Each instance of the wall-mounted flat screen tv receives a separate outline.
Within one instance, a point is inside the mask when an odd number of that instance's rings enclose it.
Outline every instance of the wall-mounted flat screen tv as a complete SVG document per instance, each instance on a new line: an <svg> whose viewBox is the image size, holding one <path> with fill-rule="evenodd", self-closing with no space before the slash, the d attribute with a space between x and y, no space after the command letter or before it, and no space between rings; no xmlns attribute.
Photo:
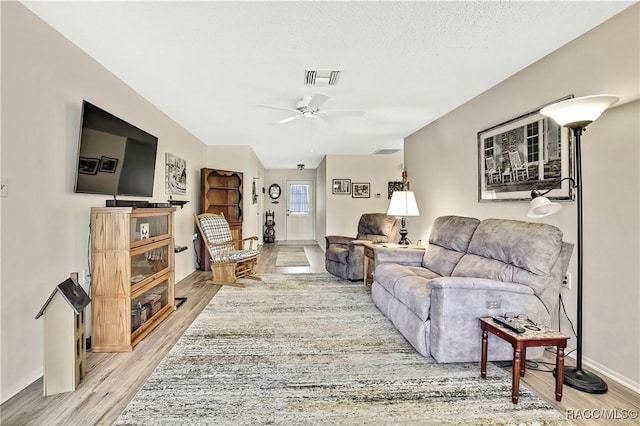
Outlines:
<svg viewBox="0 0 640 426"><path fill-rule="evenodd" d="M111 195L122 195L152 197L153 191L158 138L84 100L83 105L75 190L78 193L85 193Z"/></svg>

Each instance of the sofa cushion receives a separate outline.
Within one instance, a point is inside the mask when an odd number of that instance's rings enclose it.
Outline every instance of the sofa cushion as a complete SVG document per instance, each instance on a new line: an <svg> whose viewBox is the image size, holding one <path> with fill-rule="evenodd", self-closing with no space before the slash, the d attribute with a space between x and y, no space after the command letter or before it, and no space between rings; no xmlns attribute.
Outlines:
<svg viewBox="0 0 640 426"><path fill-rule="evenodd" d="M473 235L480 221L476 218L455 216L442 216L435 219L429 238L429 244L433 244L445 248L457 251L462 253L466 252Z"/></svg>
<svg viewBox="0 0 640 426"><path fill-rule="evenodd" d="M525 222L513 220L497 219L486 219L480 223L474 233L468 248L467 253L480 256L489 259L497 260L526 270L534 274L543 275L549 274L560 252L562 245L562 233L558 228L546 224ZM468 270L466 276L479 276Z"/></svg>
<svg viewBox="0 0 640 426"><path fill-rule="evenodd" d="M367 240L375 242L388 242L391 237L393 237L394 227L396 220L395 216L390 216L383 213L368 213L362 215L358 224L358 232L356 238L359 240Z"/></svg>
<svg viewBox="0 0 640 426"><path fill-rule="evenodd" d="M434 224L429 237L429 244L426 249L423 259L423 266L433 271L442 276L450 276L457 263L466 251L476 228L480 222L477 218L453 216L442 216L435 219Z"/></svg>
<svg viewBox="0 0 640 426"><path fill-rule="evenodd" d="M429 279L415 275L411 276L408 275L398 280L394 288L395 291L394 296L421 320L425 321L429 318L430 298L430 288L428 285Z"/></svg>
<svg viewBox="0 0 640 426"><path fill-rule="evenodd" d="M460 259L465 254L435 245L431 244L426 248L422 263L425 269L434 271L441 276L450 276Z"/></svg>

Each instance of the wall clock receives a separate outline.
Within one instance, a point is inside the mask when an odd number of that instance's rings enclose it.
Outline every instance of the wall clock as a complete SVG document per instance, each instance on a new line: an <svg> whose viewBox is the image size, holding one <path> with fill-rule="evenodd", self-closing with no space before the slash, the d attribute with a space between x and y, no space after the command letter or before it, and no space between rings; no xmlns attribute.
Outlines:
<svg viewBox="0 0 640 426"><path fill-rule="evenodd" d="M274 183L270 186L268 191L270 198L275 199L279 198L281 194L281 189L279 185Z"/></svg>

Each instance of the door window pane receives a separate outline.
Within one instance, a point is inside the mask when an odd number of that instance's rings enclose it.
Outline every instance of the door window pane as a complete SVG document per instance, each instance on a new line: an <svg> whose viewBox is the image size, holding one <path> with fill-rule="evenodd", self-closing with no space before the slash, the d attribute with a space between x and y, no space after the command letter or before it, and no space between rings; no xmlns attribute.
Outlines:
<svg viewBox="0 0 640 426"><path fill-rule="evenodd" d="M309 196L309 185L303 184L291 184L290 187L290 192L289 196L290 204L290 213L309 213L310 209Z"/></svg>

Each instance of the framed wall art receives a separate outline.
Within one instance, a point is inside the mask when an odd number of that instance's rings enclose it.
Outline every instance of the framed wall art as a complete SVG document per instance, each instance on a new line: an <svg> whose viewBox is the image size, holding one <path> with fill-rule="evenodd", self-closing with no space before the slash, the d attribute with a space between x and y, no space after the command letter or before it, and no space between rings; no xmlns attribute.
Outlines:
<svg viewBox="0 0 640 426"><path fill-rule="evenodd" d="M347 195L351 194L351 179L332 179L332 194L338 194Z"/></svg>
<svg viewBox="0 0 640 426"><path fill-rule="evenodd" d="M165 194L182 195L186 195L186 182L187 178L186 171L186 160L169 153L165 153Z"/></svg>
<svg viewBox="0 0 640 426"><path fill-rule="evenodd" d="M560 200L574 200L571 182L567 180L557 184L562 178L573 177L573 151L570 130L560 126L551 119L540 114L540 108L479 132L477 136L478 152L478 198L480 202L497 201L530 200L530 192L534 189L542 191L554 188L547 196L551 199ZM552 103L574 97L568 96Z"/></svg>
<svg viewBox="0 0 640 426"><path fill-rule="evenodd" d="M113 173L115 173L117 168L118 160L119 159L103 156L102 155L100 162L100 172Z"/></svg>
<svg viewBox="0 0 640 426"><path fill-rule="evenodd" d="M100 164L100 159L96 158L84 157L79 157L78 168L78 173L85 174L93 175L97 174L98 169Z"/></svg>
<svg viewBox="0 0 640 426"><path fill-rule="evenodd" d="M352 198L370 198L370 183L355 183L355 181L352 185Z"/></svg>
<svg viewBox="0 0 640 426"><path fill-rule="evenodd" d="M401 191L404 189L404 185L403 181L389 181L388 184L388 199L390 200L392 197L393 192L397 191Z"/></svg>

